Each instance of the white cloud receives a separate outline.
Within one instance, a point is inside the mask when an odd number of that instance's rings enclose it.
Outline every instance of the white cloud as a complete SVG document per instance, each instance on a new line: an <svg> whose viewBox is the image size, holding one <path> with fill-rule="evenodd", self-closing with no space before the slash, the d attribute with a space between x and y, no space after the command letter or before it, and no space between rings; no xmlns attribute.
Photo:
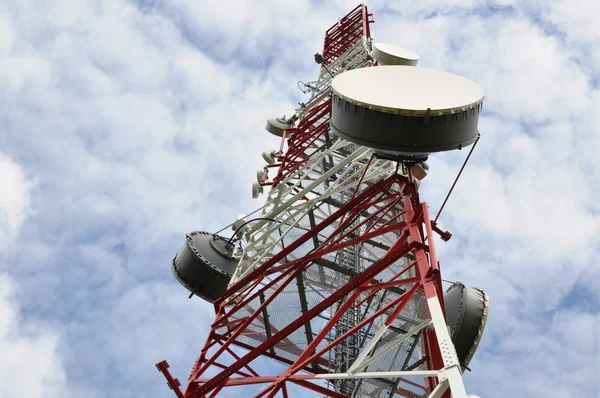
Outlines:
<svg viewBox="0 0 600 398"><path fill-rule="evenodd" d="M321 50L323 32L356 3L340 1L317 7L313 2L263 2L260 8L247 3L179 2L138 8L133 2L65 1L44 3L23 1L0 5L0 147L0 180L12 189L0 196L0 239L16 242L1 256L2 268L19 287L13 295L0 301L5 308L0 326L13 345L39 351L41 371L63 396L138 396L132 384L157 397L169 393L153 363L166 357L182 382L203 342L212 309L199 301L190 302L170 274L169 262L190 229L215 230L259 205L248 193L255 169L263 165L259 152L277 147L280 141L264 131L264 119L291 113L296 101L303 101L294 81L314 78L317 68L311 56ZM368 4L378 23L372 26L376 39L404 46L421 54L421 65L453 71L478 81L486 90L485 116L481 121L482 139L440 221L456 236L448 243L438 245L445 275L489 290L492 301L491 319L473 372L467 379L481 396L537 396L547 384L556 385L555 396L568 396L567 389L586 395L579 374L588 375L595 357L570 342L579 337L592 347L598 326L596 307L588 312L560 309L579 286L595 289L593 259L598 255L599 126L598 91L592 85L593 60L598 29L584 7L564 10L566 2L553 2L539 13L564 32L570 45L566 47L561 35L549 35L532 16L529 1L433 1ZM422 186L422 196L436 211L467 151L431 157L431 174ZM495 14L485 7L493 5L514 5L513 11ZM557 374L565 357L572 379ZM523 391L505 382L512 378L528 385ZM49 319L52 327L38 322L38 318Z"/></svg>
<svg viewBox="0 0 600 398"><path fill-rule="evenodd" d="M441 217L441 223L455 235L452 241L438 245L444 278L465 282L486 289L491 297L490 319L481 350L465 383L480 395L491 397L548 395L553 396L589 396L590 390L576 380L593 377L589 369L598 368L597 352L580 349L576 336L558 335L557 329L569 323L574 331L598 330L598 325L587 320L596 318L600 303L593 280L600 275L595 262L600 250L598 201L600 164L595 153L600 146L598 90L590 84L598 68L586 54L598 43L590 44L585 37L600 34L600 27L586 25L584 34L571 31L570 24L578 23L569 12L564 19L559 12L552 16L569 39L567 48L559 35L552 35L534 18L530 7L521 3L508 20L501 14L482 17L462 12L420 20L393 21L397 16L386 18L386 28L375 37L413 49L421 54L421 65L452 70L479 82L486 90L484 117L480 122L481 140ZM438 154L430 158L430 175L421 186L422 198L430 202L433 212L438 209L466 155L464 150L459 153ZM576 292L591 299L590 313L564 310L571 300ZM574 12L581 19L584 7ZM577 347L566 348L571 338Z"/></svg>
<svg viewBox="0 0 600 398"><path fill-rule="evenodd" d="M13 45L15 38L15 30L13 25L9 18L0 18L0 54L4 55L5 54L10 51Z"/></svg>
<svg viewBox="0 0 600 398"><path fill-rule="evenodd" d="M0 274L0 349L3 359L0 365L0 371L3 375L0 385L0 397L9 397L24 396L33 398L42 397L62 397L66 395L65 376L61 359L57 351L58 337L56 333L50 330L47 325L29 319L24 321L13 296L14 282L4 274Z"/></svg>
<svg viewBox="0 0 600 398"><path fill-rule="evenodd" d="M0 63L0 77L8 82L11 90L16 91L20 90L26 82L37 81L43 84L49 82L50 73L48 64L41 57L35 56L18 56L14 57L6 58Z"/></svg>
<svg viewBox="0 0 600 398"><path fill-rule="evenodd" d="M493 339L488 352L480 353L474 364L481 371L485 370L485 378L476 378L471 375L467 375L467 382L480 391L486 391L486 397L497 398L514 395L532 397L542 395L554 398L585 396L594 396L585 381L594 376L592 371L598 367L599 350L595 331L600 327L598 314L575 310L562 310L555 313L550 319L538 318L518 318L514 324L506 325L494 325L499 328L504 327L507 332L502 338Z"/></svg>
<svg viewBox="0 0 600 398"><path fill-rule="evenodd" d="M3 361L0 370L3 375L3 382L0 386L0 396L5 397L23 396L32 397L60 397L65 395L65 376L60 357L57 352L58 336L44 324L30 320L24 321L12 296L14 284L4 273L0 278L0 349L3 354Z"/></svg>
<svg viewBox="0 0 600 398"><path fill-rule="evenodd" d="M31 398L42 397L62 397L65 393L65 373L57 347L59 336L50 326L28 316L26 320L20 310L20 305L15 296L16 285L13 279L4 272L0 272L0 352L2 352L2 361L0 365L0 372L3 376L0 385L0 397L26 396ZM0 181L2 181L2 193L0 197L0 254L11 249L25 220L30 213L30 190L33 182L26 178L22 169L12 160L0 153Z"/></svg>
<svg viewBox="0 0 600 398"><path fill-rule="evenodd" d="M595 17L600 11L600 3L583 0L568 1L562 0L549 2L546 7L542 7L542 15L547 18L554 24L560 28L573 42L594 43L598 46L598 33L600 30Z"/></svg>
<svg viewBox="0 0 600 398"><path fill-rule="evenodd" d="M33 182L26 178L21 168L11 159L0 153L0 181L2 181L2 193L0 196L0 245L7 246L14 237L19 231L25 219L29 215L30 209L30 189Z"/></svg>

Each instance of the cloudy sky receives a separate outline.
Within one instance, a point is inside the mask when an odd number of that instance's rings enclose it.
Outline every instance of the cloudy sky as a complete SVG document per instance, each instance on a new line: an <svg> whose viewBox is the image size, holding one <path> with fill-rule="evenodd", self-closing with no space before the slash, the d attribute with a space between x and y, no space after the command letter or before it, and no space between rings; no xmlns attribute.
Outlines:
<svg viewBox="0 0 600 398"><path fill-rule="evenodd" d="M205 338L213 312L201 299L187 300L187 292L173 279L168 265L189 230L214 231L258 207L262 200L251 200L250 186L263 162L259 152L277 147L278 141L263 130L265 118L288 114L304 97L295 87L297 79L310 80L318 74L311 54L320 51L324 30L358 4L344 0L320 1L81 0L0 0L0 354L0 397L166 397L169 391L153 363L167 358L175 375L184 381ZM469 392L485 397L599 397L595 383L600 365L600 241L600 23L600 4L595 0L450 0L392 1L374 0L367 4L375 15L374 40L404 46L420 54L422 66L452 71L480 83L486 91L485 116L480 122L481 140L440 221L455 236L449 243L437 243L444 278L484 288L491 296L491 311L483 342L465 379ZM436 212L467 153L459 152L432 156L430 174L421 186L422 197Z"/></svg>

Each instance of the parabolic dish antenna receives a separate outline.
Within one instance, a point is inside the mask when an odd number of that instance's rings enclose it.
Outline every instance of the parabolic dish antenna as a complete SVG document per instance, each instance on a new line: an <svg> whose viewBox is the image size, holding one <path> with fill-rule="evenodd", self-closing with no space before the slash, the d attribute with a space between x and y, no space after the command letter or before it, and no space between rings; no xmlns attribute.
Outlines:
<svg viewBox="0 0 600 398"><path fill-rule="evenodd" d="M217 300L225 290L239 262L231 256L232 250L227 247L227 238L205 232L198 231L187 234L185 243L173 260L171 270L177 280L192 293L210 302Z"/></svg>
<svg viewBox="0 0 600 398"><path fill-rule="evenodd" d="M291 124L286 121L285 119L281 118L275 118L273 119L268 119L266 124L265 129L272 134L282 138L284 130L290 128Z"/></svg>
<svg viewBox="0 0 600 398"><path fill-rule="evenodd" d="M371 56L378 61L380 65L397 65L416 66L420 58L417 54L407 49L390 44L384 43L375 43L371 52Z"/></svg>
<svg viewBox="0 0 600 398"><path fill-rule="evenodd" d="M257 182L253 182L252 187L252 198L255 199L259 197L259 195L263 193L263 187Z"/></svg>
<svg viewBox="0 0 600 398"><path fill-rule="evenodd" d="M481 86L463 77L433 69L404 66L383 66L355 69L336 76L332 81L333 101L331 128L336 134L349 141L385 152L404 156L411 160L425 158L430 153L458 149L473 143L478 135L478 121L483 102L484 92Z"/></svg>
<svg viewBox="0 0 600 398"><path fill-rule="evenodd" d="M270 151L266 151L262 153L262 158L269 164L274 164L276 161L277 156L277 152L274 150Z"/></svg>
<svg viewBox="0 0 600 398"><path fill-rule="evenodd" d="M457 282L448 289L444 295L445 308L447 324L450 328L451 337L457 353L458 358L464 371L468 365L479 345L486 323L489 310L489 298L486 292Z"/></svg>

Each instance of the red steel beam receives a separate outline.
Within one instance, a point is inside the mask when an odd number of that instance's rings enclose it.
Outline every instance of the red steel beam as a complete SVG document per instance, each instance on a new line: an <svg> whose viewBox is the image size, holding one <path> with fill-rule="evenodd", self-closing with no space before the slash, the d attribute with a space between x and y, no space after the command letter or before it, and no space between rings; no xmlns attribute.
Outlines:
<svg viewBox="0 0 600 398"><path fill-rule="evenodd" d="M189 397L198 397L207 393L244 366L259 356L270 347L273 346L308 321L318 315L359 286L364 283L372 281L381 271L406 254L406 250L415 247L414 242L407 245L403 241L401 246L394 245L387 255L321 302L306 312L256 348L225 370L190 393ZM379 193L374 187L380 188L387 179L375 184L369 189L357 196L356 200L345 205L343 210L348 211L356 206L356 202L360 202L371 198ZM322 230L335 219L341 217L342 213L339 210L312 230ZM287 248L298 246L310 238L307 233ZM276 263L272 259L255 270L257 274L253 278L260 277L261 272L260 268L270 263ZM240 333L236 332L229 340L233 340ZM305 352L311 353L310 347ZM255 311L260 313L262 307ZM207 369L206 363L202 370ZM396 181L399 176L393 176ZM284 257L281 252L278 256ZM245 282L240 280L239 285ZM195 377L202 372L198 371Z"/></svg>

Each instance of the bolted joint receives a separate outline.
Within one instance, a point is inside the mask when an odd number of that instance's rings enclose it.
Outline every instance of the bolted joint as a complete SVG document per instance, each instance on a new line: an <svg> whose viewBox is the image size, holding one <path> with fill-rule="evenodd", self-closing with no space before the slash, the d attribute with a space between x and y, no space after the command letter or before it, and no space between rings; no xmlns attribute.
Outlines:
<svg viewBox="0 0 600 398"><path fill-rule="evenodd" d="M181 383L177 378L173 378L169 370L169 365L165 359L155 365L158 370L163 374L167 381L169 388L175 392L178 398L183 398L183 394L180 389Z"/></svg>
<svg viewBox="0 0 600 398"><path fill-rule="evenodd" d="M449 231L445 231L441 229L438 227L436 222L435 221L431 221L431 225L434 232L435 231L439 235L442 240L447 242L448 241L451 239L452 235Z"/></svg>
<svg viewBox="0 0 600 398"><path fill-rule="evenodd" d="M155 364L155 365L159 372L161 372L161 373L165 371L170 367L166 360L164 360L162 361Z"/></svg>

